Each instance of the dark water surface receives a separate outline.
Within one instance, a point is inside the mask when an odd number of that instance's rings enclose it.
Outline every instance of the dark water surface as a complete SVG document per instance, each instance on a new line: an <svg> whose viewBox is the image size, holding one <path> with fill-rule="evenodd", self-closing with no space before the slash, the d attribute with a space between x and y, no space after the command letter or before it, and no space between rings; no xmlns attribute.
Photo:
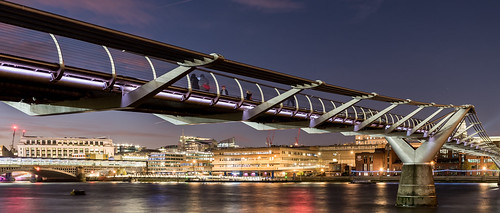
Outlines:
<svg viewBox="0 0 500 213"><path fill-rule="evenodd" d="M0 212L99 212L108 213L131 212L262 212L266 213L275 212L443 212L450 213L467 212L471 213L480 212L500 212L500 192L496 184L436 184L436 189L438 196L439 207L427 209L408 209L395 207L396 196L398 184L392 184L295 183L34 183L0 183ZM86 190L87 196L69 196L70 192L73 188Z"/></svg>

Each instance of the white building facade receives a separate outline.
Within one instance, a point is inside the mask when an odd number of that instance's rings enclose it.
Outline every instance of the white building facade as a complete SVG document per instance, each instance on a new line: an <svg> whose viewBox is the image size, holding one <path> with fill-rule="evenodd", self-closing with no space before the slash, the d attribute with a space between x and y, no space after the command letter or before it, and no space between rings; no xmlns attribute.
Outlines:
<svg viewBox="0 0 500 213"><path fill-rule="evenodd" d="M106 138L95 138L73 137L51 137L29 136L22 136L18 145L18 157L27 157L50 158L70 158L85 159L87 155L95 154L97 155L101 154L110 157L114 156L114 149L112 139Z"/></svg>

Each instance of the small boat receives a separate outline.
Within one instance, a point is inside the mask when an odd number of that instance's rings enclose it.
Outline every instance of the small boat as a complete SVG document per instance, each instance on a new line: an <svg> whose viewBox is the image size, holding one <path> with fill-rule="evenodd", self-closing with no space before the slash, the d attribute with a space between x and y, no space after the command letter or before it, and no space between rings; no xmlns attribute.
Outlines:
<svg viewBox="0 0 500 213"><path fill-rule="evenodd" d="M76 195L74 196L79 195L85 195L86 194L84 190L77 190L73 189L70 194L71 195Z"/></svg>

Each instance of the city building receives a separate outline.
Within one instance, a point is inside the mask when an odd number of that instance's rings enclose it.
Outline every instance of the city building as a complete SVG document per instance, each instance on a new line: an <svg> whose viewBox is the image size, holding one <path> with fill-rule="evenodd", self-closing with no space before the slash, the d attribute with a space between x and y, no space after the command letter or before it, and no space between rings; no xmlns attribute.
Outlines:
<svg viewBox="0 0 500 213"><path fill-rule="evenodd" d="M85 155L85 159L102 160L108 160L109 157L108 154L102 154L90 153L86 153Z"/></svg>
<svg viewBox="0 0 500 213"><path fill-rule="evenodd" d="M145 148L144 146L129 144L114 144L115 150L115 154L126 153L135 152L139 152Z"/></svg>
<svg viewBox="0 0 500 213"><path fill-rule="evenodd" d="M370 152L374 152L378 148L385 148L386 144L357 144L352 143L348 144L323 146L299 147L297 148L310 150L316 152L318 157L318 164L322 167L326 168L325 173L328 176L332 175L336 175L340 172L336 169L339 167L335 164L344 165L341 170L346 170L346 166L354 169L356 163L355 159L357 153ZM340 173L345 175L350 173L349 172L344 171Z"/></svg>
<svg viewBox="0 0 500 213"><path fill-rule="evenodd" d="M112 159L115 160L134 161L146 161L148 160L148 156L151 152L143 150L144 151L137 152L119 153L115 154L110 160Z"/></svg>
<svg viewBox="0 0 500 213"><path fill-rule="evenodd" d="M167 146L163 146L158 149L161 152L178 152L179 150L179 146L177 145L165 145Z"/></svg>
<svg viewBox="0 0 500 213"><path fill-rule="evenodd" d="M154 152L150 153L148 158L147 163L148 172L152 174L173 175L195 174L198 175L210 175L212 171L213 152L173 152L169 151L163 152L159 152Z"/></svg>
<svg viewBox="0 0 500 213"><path fill-rule="evenodd" d="M388 143L385 137L375 137L368 135L356 135L355 138L355 144L358 145L376 144L386 144Z"/></svg>
<svg viewBox="0 0 500 213"><path fill-rule="evenodd" d="M179 151L196 152L204 152L209 151L217 147L217 141L213 139L209 138L203 138L191 136L180 136L179 144L178 147Z"/></svg>
<svg viewBox="0 0 500 213"><path fill-rule="evenodd" d="M498 171L497 173L498 168L496 165L490 157L483 156L479 156L465 155L465 156L459 160L463 160L462 166L461 164L463 170L468 170L464 175L472 176L487 175L498 175Z"/></svg>
<svg viewBox="0 0 500 213"><path fill-rule="evenodd" d="M322 173L325 169L318 164L318 160L317 151L284 146L272 146L269 147L235 148L218 149L214 151L214 158L212 171L213 175L238 176L256 176L279 177L293 177L299 175L309 175Z"/></svg>
<svg viewBox="0 0 500 213"><path fill-rule="evenodd" d="M367 152L357 153L356 156L356 165L355 170L358 171L360 176L369 176L374 175L374 171L378 175L380 175L380 172L384 172L387 168L386 160L386 149L380 148L381 149L377 149L373 152Z"/></svg>
<svg viewBox="0 0 500 213"><path fill-rule="evenodd" d="M3 157L13 157L15 156L12 152L7 149L8 148L2 145L0 145L0 156Z"/></svg>
<svg viewBox="0 0 500 213"><path fill-rule="evenodd" d="M186 156L184 153L166 152L154 152L149 154L149 158L147 161L147 169L148 173L154 174L173 175L186 172L182 168L186 160Z"/></svg>
<svg viewBox="0 0 500 213"><path fill-rule="evenodd" d="M189 167L184 169L187 172L192 172L196 174L203 174L207 175L207 174L211 175L212 173L213 164L212 163L214 159L214 153L212 152L185 152L186 157L186 161L183 165L183 167Z"/></svg>
<svg viewBox="0 0 500 213"><path fill-rule="evenodd" d="M235 137L233 137L231 138L219 141L217 145L217 148L237 148L240 146L236 145L236 142Z"/></svg>
<svg viewBox="0 0 500 213"><path fill-rule="evenodd" d="M106 138L96 138L74 137L52 137L30 136L22 136L17 147L19 157L29 157L52 158L72 158L85 159L88 154L97 154L106 155L110 157L114 156L114 151L115 149L113 145L112 139ZM93 155L89 155L91 158Z"/></svg>

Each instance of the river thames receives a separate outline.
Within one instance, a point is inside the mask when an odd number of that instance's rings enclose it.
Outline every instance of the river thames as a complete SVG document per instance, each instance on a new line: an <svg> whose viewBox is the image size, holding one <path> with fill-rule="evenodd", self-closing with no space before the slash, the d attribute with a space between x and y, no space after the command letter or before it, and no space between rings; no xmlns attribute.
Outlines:
<svg viewBox="0 0 500 213"><path fill-rule="evenodd" d="M91 182L87 183L0 183L0 212L104 212L108 213L133 212L284 212L445 212L500 212L500 192L496 184L479 183L469 184L451 184L436 183L436 191L438 195L439 208L408 209L395 207L396 194L398 187L397 183L369 184L325 183L130 183ZM70 196L71 189L81 189L86 191L87 195L83 196Z"/></svg>

